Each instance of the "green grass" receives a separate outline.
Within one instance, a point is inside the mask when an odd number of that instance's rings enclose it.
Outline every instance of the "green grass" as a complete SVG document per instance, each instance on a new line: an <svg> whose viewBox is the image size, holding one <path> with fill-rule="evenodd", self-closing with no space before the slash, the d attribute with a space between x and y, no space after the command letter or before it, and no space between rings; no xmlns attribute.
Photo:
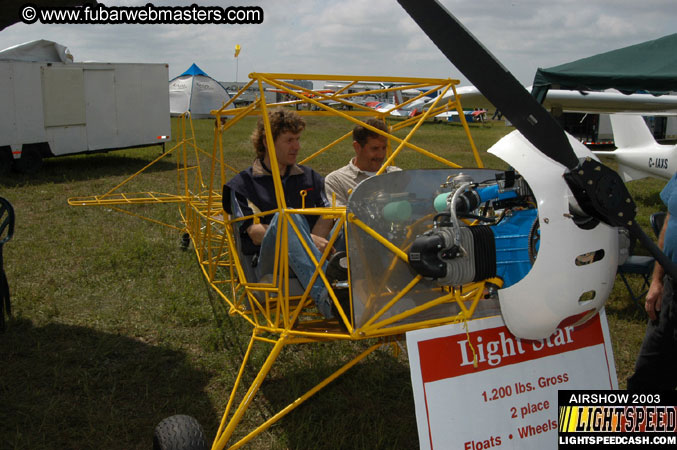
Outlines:
<svg viewBox="0 0 677 450"><path fill-rule="evenodd" d="M10 283L14 315L0 341L0 449L135 449L150 448L154 426L163 418L178 413L194 415L204 426L209 437L214 435L252 330L241 320L229 316L204 283L193 252L179 250L180 233L101 207L69 207L66 198L104 193L161 154L159 146L92 155L82 155L48 159L39 175L13 175L0 181L0 195L12 201L17 216L15 238L4 246L5 269ZM417 448L418 442L406 351L397 356L379 350L255 440L250 449ZM266 418L329 374L368 344L363 341L286 347L244 420L245 429L261 418ZM607 307L620 385L624 387L643 335L644 321L618 280ZM475 166L460 126L427 123L413 142L464 165ZM351 129L345 121L310 117L302 143L305 156ZM228 163L240 170L254 159L249 139L254 119L246 119L230 131L224 141ZM175 158L171 155L132 183L128 190L175 191ZM648 229L648 215L661 207L657 194L663 183L651 180L631 183L630 188L639 205L640 222ZM496 123L485 127L472 127L473 137L488 167L496 167L498 162L484 151L511 129ZM347 140L336 151L313 160L312 165L323 174L346 163L353 153ZM176 206L142 206L135 210L167 223L179 225ZM198 146L212 149L212 120L195 121ZM404 168L431 166L429 162L406 150L396 164ZM258 362L266 355L262 348L253 357ZM249 369L244 378L250 381L256 373ZM172 134L178 136L177 123Z"/></svg>

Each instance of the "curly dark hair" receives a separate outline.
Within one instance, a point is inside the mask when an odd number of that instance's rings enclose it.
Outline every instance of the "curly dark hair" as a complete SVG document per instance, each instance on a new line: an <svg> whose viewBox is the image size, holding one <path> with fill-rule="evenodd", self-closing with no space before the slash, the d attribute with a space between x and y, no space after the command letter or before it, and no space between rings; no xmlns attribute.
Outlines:
<svg viewBox="0 0 677 450"><path fill-rule="evenodd" d="M362 146L366 144L368 138L377 138L383 136L361 125L356 125L353 130L353 140L357 142ZM364 122L364 123L387 133L388 130L385 124L382 120L375 118L370 118Z"/></svg>
<svg viewBox="0 0 677 450"><path fill-rule="evenodd" d="M299 133L305 129L305 121L295 112L287 109L277 108L268 112L273 140L283 133L290 132L295 134ZM263 117L260 117L256 128L252 134L251 139L254 146L257 158L262 159L266 153L266 148L264 144L266 139L264 125Z"/></svg>

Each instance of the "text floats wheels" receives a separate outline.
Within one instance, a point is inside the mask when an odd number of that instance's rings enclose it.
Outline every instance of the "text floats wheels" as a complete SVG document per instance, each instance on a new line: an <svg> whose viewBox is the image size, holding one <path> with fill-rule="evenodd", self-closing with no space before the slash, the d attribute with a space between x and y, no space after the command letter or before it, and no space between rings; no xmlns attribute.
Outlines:
<svg viewBox="0 0 677 450"><path fill-rule="evenodd" d="M176 415L164 419L159 423L155 429L153 443L153 450L207 450L207 446L203 429L197 420L191 416L183 415Z"/></svg>

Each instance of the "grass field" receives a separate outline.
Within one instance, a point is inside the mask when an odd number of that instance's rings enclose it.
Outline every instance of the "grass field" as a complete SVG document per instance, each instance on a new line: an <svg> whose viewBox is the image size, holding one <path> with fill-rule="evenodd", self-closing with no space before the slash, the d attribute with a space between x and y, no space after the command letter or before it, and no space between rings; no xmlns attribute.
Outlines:
<svg viewBox="0 0 677 450"><path fill-rule="evenodd" d="M153 428L162 418L179 413L193 415L202 423L209 438L214 435L251 332L243 321L230 317L205 285L193 252L179 250L180 232L136 219L104 207L69 207L67 198L104 193L161 154L160 146L98 154L48 159L39 175L27 176L14 174L0 181L0 195L12 201L16 212L15 238L4 246L4 263L12 294L13 316L0 340L0 449L151 449ZM418 446L414 409L406 352L397 355L380 350L255 440L250 449L410 449ZM366 342L287 347L245 419L245 427L291 401L333 371ZM644 318L631 301L619 277L607 307L620 388L624 388L644 333ZM416 143L464 165L475 166L460 127L443 124L425 124ZM345 133L350 127L344 121L310 117L302 143L305 153ZM132 185L134 189L174 192L176 158L171 156L157 164ZM254 123L247 119L224 139L229 164L242 169L253 160L248 137ZM649 231L648 214L662 208L658 195L663 183L656 179L630 183L630 189L639 206L639 222ZM484 151L511 129L495 123L471 129L487 167L505 166ZM335 153L315 159L311 165L323 174L345 163L353 152L347 141ZM178 226L176 206L141 206L140 213ZM195 121L197 144L211 150L213 136L211 120ZM413 154L397 161L402 168L419 167L425 163ZM173 136L178 136L177 124L173 121Z"/></svg>

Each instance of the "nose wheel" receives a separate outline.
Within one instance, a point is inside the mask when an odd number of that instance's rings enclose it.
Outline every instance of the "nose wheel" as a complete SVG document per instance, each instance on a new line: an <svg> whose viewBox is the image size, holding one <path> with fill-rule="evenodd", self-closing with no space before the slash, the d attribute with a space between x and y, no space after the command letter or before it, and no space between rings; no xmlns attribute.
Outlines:
<svg viewBox="0 0 677 450"><path fill-rule="evenodd" d="M175 415L162 420L155 429L153 443L153 450L207 450L207 445L203 429L197 420L191 416L183 415Z"/></svg>

